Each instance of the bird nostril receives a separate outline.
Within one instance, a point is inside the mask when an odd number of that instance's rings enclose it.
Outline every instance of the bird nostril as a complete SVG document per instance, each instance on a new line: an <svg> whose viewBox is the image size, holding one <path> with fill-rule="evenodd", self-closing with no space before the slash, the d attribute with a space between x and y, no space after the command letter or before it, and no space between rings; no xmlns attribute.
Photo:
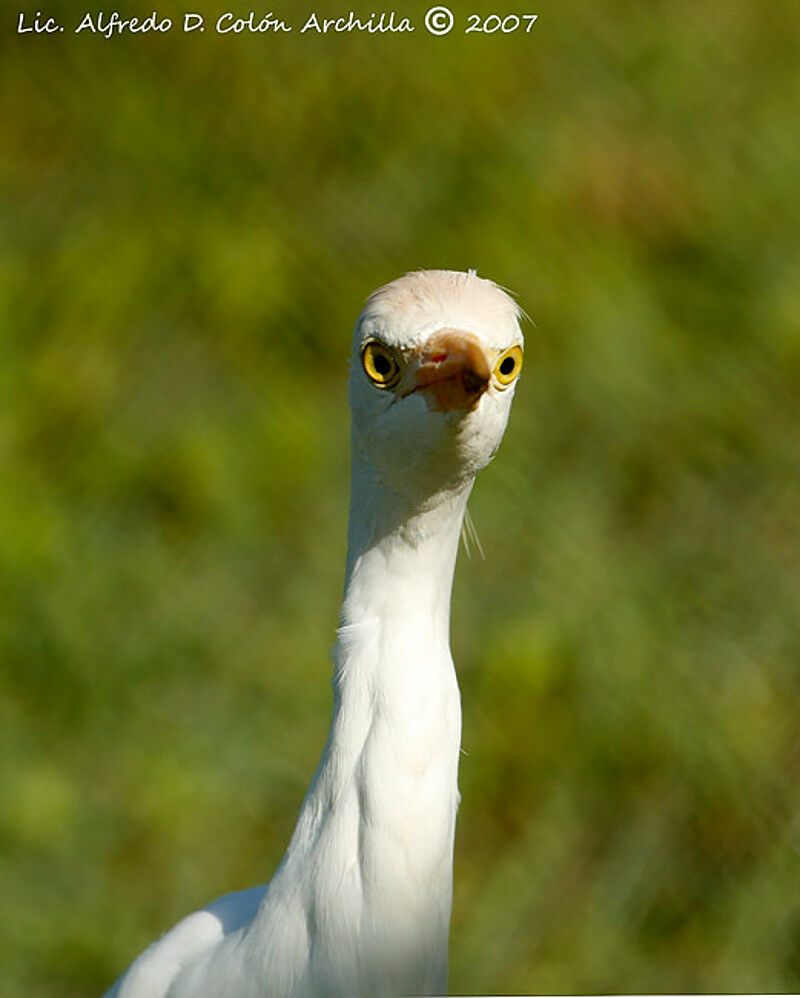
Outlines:
<svg viewBox="0 0 800 998"><path fill-rule="evenodd" d="M488 383L488 379L482 376L478 373L470 369L463 371L462 382L465 390L471 393L483 390Z"/></svg>

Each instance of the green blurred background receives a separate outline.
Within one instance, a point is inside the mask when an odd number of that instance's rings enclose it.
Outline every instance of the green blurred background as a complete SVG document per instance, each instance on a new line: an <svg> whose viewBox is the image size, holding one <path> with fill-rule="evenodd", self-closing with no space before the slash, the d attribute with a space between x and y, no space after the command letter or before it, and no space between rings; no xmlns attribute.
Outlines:
<svg viewBox="0 0 800 998"><path fill-rule="evenodd" d="M150 35L107 39L70 33L86 9L54 2L39 6L71 29L55 37L16 36L16 10L3 14L0 287L0 845L0 991L10 998L96 995L167 925L221 893L267 880L280 858L327 732L331 646L342 584L348 480L347 354L353 322L368 291L411 268L474 268L514 290L530 316L525 374L499 460L479 480L470 506L487 559L461 557L454 595L453 646L464 697L464 733L450 970L453 993L800 990L800 157L800 7L787 1L721 0L453 5L460 28L471 10L540 14L532 34L431 37L420 30L425 4L393 8L416 19L414 35ZM350 8L288 2L272 11L291 20ZM159 3L161 16L251 9ZM131 0L121 13L147 15L153 7Z"/></svg>

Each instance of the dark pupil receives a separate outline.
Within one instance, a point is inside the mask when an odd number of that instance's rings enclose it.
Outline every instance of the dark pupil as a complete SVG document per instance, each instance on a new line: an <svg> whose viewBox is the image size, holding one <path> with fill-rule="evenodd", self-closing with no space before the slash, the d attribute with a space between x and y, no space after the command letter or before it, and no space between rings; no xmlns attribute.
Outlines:
<svg viewBox="0 0 800 998"><path fill-rule="evenodd" d="M503 375L507 376L512 373L516 365L514 358L509 356L502 361L500 367L500 371Z"/></svg>
<svg viewBox="0 0 800 998"><path fill-rule="evenodd" d="M390 372L392 365L388 357L377 352L373 359L374 368L379 375L386 376Z"/></svg>

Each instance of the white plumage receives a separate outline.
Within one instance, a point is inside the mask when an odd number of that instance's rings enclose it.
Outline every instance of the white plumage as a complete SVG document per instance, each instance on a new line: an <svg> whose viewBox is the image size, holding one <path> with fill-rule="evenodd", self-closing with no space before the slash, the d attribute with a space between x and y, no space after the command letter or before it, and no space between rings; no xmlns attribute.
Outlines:
<svg viewBox="0 0 800 998"><path fill-rule="evenodd" d="M356 325L350 383L352 419L352 482L345 592L335 651L334 708L328 739L283 861L268 885L225 896L183 920L140 955L107 994L116 998L330 998L441 994L445 993L461 721L460 696L449 648L450 593L462 521L475 474L490 461L501 441L523 356L517 305L500 288L470 272L426 271L409 274L372 294Z"/></svg>

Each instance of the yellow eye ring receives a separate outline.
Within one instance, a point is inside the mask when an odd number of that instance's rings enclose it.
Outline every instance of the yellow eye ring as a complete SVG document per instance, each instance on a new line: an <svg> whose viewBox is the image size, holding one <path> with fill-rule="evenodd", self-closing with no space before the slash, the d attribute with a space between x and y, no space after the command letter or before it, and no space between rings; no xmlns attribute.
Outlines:
<svg viewBox="0 0 800 998"><path fill-rule="evenodd" d="M494 376L500 388L504 388L510 385L516 378L519 374L522 368L523 358L523 348L516 344L501 354L496 363L494 369Z"/></svg>
<svg viewBox="0 0 800 998"><path fill-rule="evenodd" d="M400 364L393 351L378 341L372 340L365 344L361 353L362 366L369 380L377 387L384 389L390 389L398 383L400 376Z"/></svg>

